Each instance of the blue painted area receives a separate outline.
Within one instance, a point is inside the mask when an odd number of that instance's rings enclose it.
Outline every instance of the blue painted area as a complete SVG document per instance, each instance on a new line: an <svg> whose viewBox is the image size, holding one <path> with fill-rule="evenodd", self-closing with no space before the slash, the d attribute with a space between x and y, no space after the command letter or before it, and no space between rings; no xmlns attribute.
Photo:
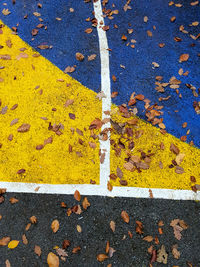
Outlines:
<svg viewBox="0 0 200 267"><path fill-rule="evenodd" d="M10 0L5 0L0 3L1 10L4 8L8 8L11 14L5 17L0 11L0 18L10 27L16 26L18 23L18 33L20 37L62 70L63 70L68 66L76 65L76 71L70 74L73 77L86 86L93 89L95 91L100 91L100 64L98 38L96 28L92 27L92 23L85 20L89 17L93 18L93 3L84 3L84 1L62 0L39 1L31 0L17 0L14 6ZM36 36L32 36L31 32L39 23L43 23L48 29L41 28ZM86 59L82 62L77 61L75 57L76 52L83 53ZM53 49L41 50L36 47L41 44L53 45ZM88 62L87 57L92 54L97 54L96 60ZM43 22L39 21L38 17L34 16L32 12L40 12ZM87 34L84 32L86 28L93 28L93 32L91 34ZM42 4L42 9L37 6L38 2ZM74 12L70 12L70 8L74 8ZM63 19L60 21L56 20L57 17ZM25 15L28 15L27 19L23 19ZM7 6L2 4L7 2Z"/></svg>
<svg viewBox="0 0 200 267"><path fill-rule="evenodd" d="M112 91L119 91L119 96L113 100L117 104L127 103L132 92L136 91L136 94L142 94L147 98L151 100L151 104L158 103L158 105L164 105L164 115L163 116L167 131L179 138L185 134L189 128L191 133L188 135L187 142L193 140L196 146L200 147L200 115L197 115L193 107L193 101L200 101L200 97L194 97L191 90L186 87L186 83L191 84L197 88L197 93L200 86L200 58L198 54L200 51L200 37L197 41L188 36L191 34L196 36L200 31L200 27L191 27L188 25L195 21L200 21L200 10L199 6L191 6L189 0L174 2L184 4L181 8L168 5L168 1L158 0L151 0L131 1L130 6L133 8L124 12L123 7L126 1L113 1L106 5L106 9L115 9L119 10L119 14L114 16L112 20L106 18L106 24L111 27L107 34L109 46L112 50L110 57L111 70L111 74L117 76L117 81L112 83ZM163 82L168 82L173 75L182 82L178 91L183 95L180 99L175 90L167 87L165 93L158 93L155 89L155 77L158 75L163 76ZM146 119L144 109L144 102L137 103L139 117ZM184 53L188 53L191 56L187 62L179 63L179 56ZM182 67L184 72L188 70L189 76L179 76L178 71ZM132 39L136 39L135 48L125 45ZM179 25L183 25L189 33L185 34L179 31ZM170 100L159 102L158 97L166 97L171 94ZM174 36L182 37L182 42L174 42ZM152 69L152 62L157 62L161 67ZM153 37L148 37L146 31L149 30L153 33ZM176 20L174 23L170 22L171 16L176 16ZM188 126L185 130L182 127L183 122L187 122ZM127 41L122 41L121 38L123 34L127 36ZM132 34L127 34L127 29L134 29ZM157 45L160 43L165 43L165 47L161 48ZM144 24L144 16L148 16L148 22ZM126 69L121 69L120 64L124 65ZM114 28L114 24L117 24L118 29ZM152 29L155 24L156 30ZM195 47L190 45L195 43ZM180 111L175 114L175 110ZM114 8L111 6L115 4Z"/></svg>
<svg viewBox="0 0 200 267"><path fill-rule="evenodd" d="M194 97L191 90L186 87L186 83L191 84L197 88L197 93L200 86L200 68L199 45L200 39L194 40L186 34L179 31L179 26L184 25L185 29L195 36L200 32L200 27L192 27L188 26L194 21L200 21L200 10L199 6L192 7L189 0L181 0L177 2L183 4L182 8L168 5L168 1L158 0L151 0L131 1L130 5L132 9L125 12L123 8L126 0L109 0L106 9L119 10L119 14L113 15L114 19L105 18L105 23L111 27L107 32L109 46L112 50L110 54L110 61L111 75L117 76L117 81L112 83L112 91L118 91L119 95L112 100L116 104L128 103L130 96L134 91L138 94L144 94L145 98L150 99L152 104L164 105L164 123L168 132L179 138L186 135L187 129L191 129L186 142L193 140L196 146L200 148L200 116L195 113L193 106L193 101L200 101L200 97ZM10 27L15 26L19 23L18 31L19 36L56 65L63 70L68 66L77 65L76 71L70 75L97 93L100 89L100 62L97 30L93 28L93 34L85 34L84 29L91 27L91 22L84 21L88 17L93 18L93 4L81 1L63 0L41 0L42 8L37 7L38 1L28 0L17 0L14 6L10 1L6 0L1 3L2 10L4 2L12 13L7 17L0 14L0 18ZM163 77L163 82L168 82L173 75L182 82L179 89L182 99L177 95L174 89L167 87L165 93L158 93L155 89L155 79L158 75ZM33 15L35 11L39 12L48 30L40 29L38 35L32 40L31 31L41 22ZM75 52L81 52L86 56L96 54L97 58L89 63L86 58L83 62L78 62L75 58ZM138 115L145 120L144 102L137 102ZM179 63L179 55L187 53L191 56L187 62ZM36 49L39 44L53 45L53 49L43 50ZM189 72L189 76L179 76L178 72L180 68ZM167 97L169 94L171 98L167 101L159 102L158 97ZM126 45L132 39L136 40L135 48ZM157 62L161 67L153 69L152 62ZM174 36L180 37L182 42L174 42ZM176 15L176 21L172 24L169 19ZM127 42L120 39L124 33L127 37ZM181 128L183 123L187 121L188 125L186 129ZM147 29L153 33L152 37L147 36ZM132 34L127 34L127 29L134 29ZM165 47L159 48L158 43L165 43ZM143 20L145 15L149 19L146 24ZM70 8L75 8L73 13L68 12ZM62 21L57 21L55 17L61 17ZM28 13L28 19L22 18ZM118 29L115 29L114 24L118 24ZM126 67L121 69L120 64Z"/></svg>

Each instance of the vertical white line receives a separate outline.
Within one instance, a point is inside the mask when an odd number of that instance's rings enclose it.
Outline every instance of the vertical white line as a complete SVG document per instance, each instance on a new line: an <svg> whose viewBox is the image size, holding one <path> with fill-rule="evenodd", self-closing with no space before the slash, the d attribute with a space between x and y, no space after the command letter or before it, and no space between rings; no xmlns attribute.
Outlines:
<svg viewBox="0 0 200 267"><path fill-rule="evenodd" d="M105 99L103 96L102 101L102 119L109 118L110 118L110 115L107 115L103 112L107 111L111 112L111 91L110 78L109 57L108 44L106 35L106 31L101 28L105 25L104 22L101 3L101 0L97 0L99 1L93 2L95 17L97 20L97 29L99 40L99 44L101 64L101 90L105 95ZM106 192L107 188L107 181L109 180L110 170L110 133L108 133L108 140L104 141L100 141L100 145L101 153L105 153L105 157L104 161L100 166L100 185L103 191ZM110 128L110 121L102 126L102 131L106 128Z"/></svg>

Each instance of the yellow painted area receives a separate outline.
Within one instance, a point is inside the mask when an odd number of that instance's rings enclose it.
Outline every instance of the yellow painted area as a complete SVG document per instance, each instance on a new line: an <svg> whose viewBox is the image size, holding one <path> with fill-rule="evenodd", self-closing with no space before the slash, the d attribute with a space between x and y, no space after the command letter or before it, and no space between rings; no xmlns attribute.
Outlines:
<svg viewBox="0 0 200 267"><path fill-rule="evenodd" d="M190 182L190 176L195 176L197 184L200 184L200 167L199 163L200 157L200 149L193 147L188 144L183 142L169 134L162 135L159 129L142 120L139 120L137 126L131 126L129 125L125 126L133 129L133 139L135 146L131 152L128 148L128 143L127 139L122 138L121 141L125 146L126 148L121 150L121 156L116 156L113 144L111 147L111 173L117 174L115 173L118 166L123 173L123 177L122 179L128 182L127 186L147 188L157 188L180 189L186 189L191 190L191 186L195 184ZM142 170L139 174L137 170L129 171L124 168L125 159L130 155L141 156L141 150L147 154L154 153L154 155L150 157L151 161L149 170ZM169 169L169 166L176 157L174 153L170 151L171 142L179 148L180 152L186 154L180 166L184 169L184 173L178 175L175 171L175 167ZM121 116L117 110L117 108L113 106L113 114L112 119L117 122L124 123L132 118L126 119ZM115 130L111 135L111 139L118 143L120 135ZM111 184L114 186L120 186L119 177L115 181L111 180ZM141 131L142 133L141 137L136 138L136 131ZM160 149L160 143L162 142L165 148L164 150ZM162 162L163 168L162 170L159 166L159 162ZM127 137L126 133L123 137Z"/></svg>
<svg viewBox="0 0 200 267"><path fill-rule="evenodd" d="M0 59L0 66L4 66L4 69L0 69L0 97L1 101L0 112L5 106L9 107L7 111L4 115L0 114L0 143L2 146L0 149L0 181L44 183L61 184L69 184L74 183L79 184L88 183L92 180L99 184L99 168L100 164L98 139L94 140L90 135L89 125L96 118L101 118L101 102L96 98L96 94L65 74L47 60L41 56L37 57L33 56L36 52L16 35L12 34L11 30L6 26L2 28L4 34L0 34L0 45L4 46L0 51L0 56L5 55L9 55L12 60L6 60ZM58 135L53 131L47 129L50 123L58 125L60 122L65 128L60 130L64 134ZM36 146L44 144L44 140L52 136L54 143L45 145L43 149L37 151ZM18 127L25 123L31 124L28 132L21 133L17 131ZM65 108L64 105L68 99L73 99L74 103ZM88 142L96 143L96 149L89 147ZM10 127L10 123L15 119L19 119L19 122ZM69 118L69 113L75 114L75 120ZM25 169L25 173L21 174L16 173L21 169ZM18 106L15 110L11 110L11 106L18 104ZM83 132L83 136L77 133L77 128ZM9 142L8 137L13 134L13 140ZM13 45L10 49L6 43L10 44L10 40ZM72 152L69 152L69 145L72 145ZM45 116L46 120L40 118ZM56 108L56 112L51 110Z"/></svg>

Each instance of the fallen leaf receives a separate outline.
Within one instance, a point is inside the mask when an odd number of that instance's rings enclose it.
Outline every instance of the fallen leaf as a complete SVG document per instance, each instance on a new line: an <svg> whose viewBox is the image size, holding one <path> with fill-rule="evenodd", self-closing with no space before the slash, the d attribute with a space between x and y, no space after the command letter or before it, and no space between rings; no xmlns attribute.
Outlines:
<svg viewBox="0 0 200 267"><path fill-rule="evenodd" d="M51 225L51 228L54 233L56 233L59 229L59 222L56 218L55 221L54 219Z"/></svg>
<svg viewBox="0 0 200 267"><path fill-rule="evenodd" d="M0 246L7 246L10 241L10 237L2 237L4 238L0 239Z"/></svg>
<svg viewBox="0 0 200 267"><path fill-rule="evenodd" d="M182 162L185 156L185 154L181 153L179 153L176 157L176 159L175 160L178 165L180 165Z"/></svg>
<svg viewBox="0 0 200 267"><path fill-rule="evenodd" d="M98 256L97 254L97 259L99 262L103 262L104 260L108 258L108 256L104 254L99 254Z"/></svg>
<svg viewBox="0 0 200 267"><path fill-rule="evenodd" d="M34 251L40 258L42 252L40 246L36 245L35 244Z"/></svg>
<svg viewBox="0 0 200 267"><path fill-rule="evenodd" d="M106 96L104 92L103 91L99 91L101 92L97 93L96 98L99 98L97 99L102 100L102 98L106 98Z"/></svg>
<svg viewBox="0 0 200 267"><path fill-rule="evenodd" d="M162 244L161 249L158 250L157 257L156 261L160 263L162 263L167 264L168 254L166 252L164 244L163 246Z"/></svg>
<svg viewBox="0 0 200 267"><path fill-rule="evenodd" d="M88 61L91 61L96 59L96 54L91 54L93 55L88 56Z"/></svg>
<svg viewBox="0 0 200 267"><path fill-rule="evenodd" d="M91 28L87 28L85 31L85 33L89 34L92 33L93 29Z"/></svg>
<svg viewBox="0 0 200 267"><path fill-rule="evenodd" d="M153 237L151 236L147 236L143 238L144 241L151 242L153 241Z"/></svg>
<svg viewBox="0 0 200 267"><path fill-rule="evenodd" d="M75 200L80 201L81 200L81 196L79 191L77 189L74 194L74 196Z"/></svg>
<svg viewBox="0 0 200 267"><path fill-rule="evenodd" d="M179 62L184 62L188 60L189 58L189 54L182 54L179 59Z"/></svg>
<svg viewBox="0 0 200 267"><path fill-rule="evenodd" d="M116 252L116 250L114 248L110 247L109 247L109 249L108 253L110 258L113 257L114 252Z"/></svg>
<svg viewBox="0 0 200 267"><path fill-rule="evenodd" d="M76 59L79 61L83 61L84 59L84 55L78 52L76 54Z"/></svg>
<svg viewBox="0 0 200 267"><path fill-rule="evenodd" d="M7 9L4 8L2 11L2 14L6 16L10 14L11 12Z"/></svg>
<svg viewBox="0 0 200 267"><path fill-rule="evenodd" d="M65 102L64 107L68 107L68 106L73 104L74 102L74 100L73 99L69 99Z"/></svg>
<svg viewBox="0 0 200 267"><path fill-rule="evenodd" d="M19 202L19 200L13 197L14 198L10 198L9 200L11 204L15 204L15 203Z"/></svg>
<svg viewBox="0 0 200 267"><path fill-rule="evenodd" d="M179 259L180 257L180 253L177 248L178 248L178 245L176 244L172 246L172 253L175 259Z"/></svg>
<svg viewBox="0 0 200 267"><path fill-rule="evenodd" d="M50 267L59 267L59 257L53 253L51 252L50 252L47 257L47 262L49 266Z"/></svg>
<svg viewBox="0 0 200 267"><path fill-rule="evenodd" d="M10 261L8 259L5 261L5 265L7 265L4 267L11 267Z"/></svg>
<svg viewBox="0 0 200 267"><path fill-rule="evenodd" d="M114 221L110 221L110 227L113 232L115 232L116 225Z"/></svg>
<svg viewBox="0 0 200 267"><path fill-rule="evenodd" d="M77 225L76 227L78 232L81 233L82 231L82 229L80 225Z"/></svg>
<svg viewBox="0 0 200 267"><path fill-rule="evenodd" d="M32 216L31 215L30 220L32 224L36 224L37 223L37 219L36 216Z"/></svg>
<svg viewBox="0 0 200 267"><path fill-rule="evenodd" d="M23 244L27 245L28 243L28 242L27 238L25 234L23 234L22 237Z"/></svg>
<svg viewBox="0 0 200 267"><path fill-rule="evenodd" d="M13 249L17 247L19 243L19 241L17 240L13 240L8 243L8 248Z"/></svg>
<svg viewBox="0 0 200 267"><path fill-rule="evenodd" d="M90 206L90 203L87 198L88 197L84 197L82 204L82 205L85 210Z"/></svg>
<svg viewBox="0 0 200 267"><path fill-rule="evenodd" d="M67 253L64 249L58 248L57 247L56 252L60 257L66 257L69 255Z"/></svg>
<svg viewBox="0 0 200 267"><path fill-rule="evenodd" d="M154 36L153 35L151 31L149 30L147 30L147 35L150 37Z"/></svg>
<svg viewBox="0 0 200 267"><path fill-rule="evenodd" d="M77 252L81 250L82 249L78 246L73 248L72 253L76 254Z"/></svg>
<svg viewBox="0 0 200 267"><path fill-rule="evenodd" d="M170 149L174 154L178 155L180 152L179 148L172 143L171 142Z"/></svg>
<svg viewBox="0 0 200 267"><path fill-rule="evenodd" d="M130 220L129 217L128 213L126 211L122 211L121 214L121 218L125 221L123 222L129 223Z"/></svg>
<svg viewBox="0 0 200 267"><path fill-rule="evenodd" d="M17 130L19 132L23 133L29 131L30 127L30 124L24 123L26 124L22 124Z"/></svg>
<svg viewBox="0 0 200 267"><path fill-rule="evenodd" d="M13 119L10 124L10 126L12 126L17 123L18 123L19 119L17 118L15 119Z"/></svg>

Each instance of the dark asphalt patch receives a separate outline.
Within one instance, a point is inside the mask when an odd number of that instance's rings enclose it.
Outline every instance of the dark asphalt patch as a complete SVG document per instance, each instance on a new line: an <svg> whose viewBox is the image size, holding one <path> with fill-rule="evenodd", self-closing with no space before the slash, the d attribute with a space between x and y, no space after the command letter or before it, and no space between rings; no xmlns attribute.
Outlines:
<svg viewBox="0 0 200 267"><path fill-rule="evenodd" d="M114 266L148 266L151 256L147 253L147 249L152 243L157 250L164 244L169 255L167 264L153 263L153 266L177 266L181 267L188 266L186 262L191 262L193 266L200 266L200 257L199 253L200 243L200 231L199 227L200 211L200 203L192 201L182 201L126 198L114 198L90 196L88 198L91 205L88 209L79 215L73 214L68 217L66 213L68 208L78 204L73 196L58 195L26 194L7 193L5 196L5 202L0 205L0 213L3 217L0 221L0 239L5 236L10 236L12 240L20 240L19 246L12 250L7 247L0 247L0 266L5 266L6 259L9 259L11 266L47 266L46 260L47 256L50 251L56 253L53 247L56 246L62 247L63 240L67 239L71 241L71 245L67 248L68 256L65 263L60 259L60 266L106 266L110 263ZM189 225L188 229L182 231L182 238L180 241L175 238L170 222L178 218L183 220ZM107 259L102 263L97 262L96 257L99 253L105 253L106 241L110 241L110 246L116 250L112 258ZM141 236L135 233L136 220L142 221L144 228L144 235ZM141 238L148 235L157 236L159 240L159 244L155 246L154 242L148 243ZM178 243L178 249L181 254L180 259L174 259L171 250L171 246ZM34 215L37 217L38 223L34 225L27 231L24 229L29 222L29 218ZM60 229L54 234L51 229L51 224L54 219L58 219L60 223ZM126 210L130 217L130 223L126 224L121 218L121 211ZM158 229L158 224L159 220L163 220L164 224L163 229L163 234L159 236ZM40 246L42 250L42 254L39 258L34 252L34 245ZM111 230L109 225L111 220L115 221L116 225L116 229L114 233ZM81 251L76 254L72 254L72 249L77 246L81 246ZM29 243L25 246L22 242L22 235L25 233ZM15 204L10 204L9 199L14 196L20 201ZM60 208L61 201L67 203L67 208ZM77 224L81 226L82 232L78 233L76 229ZM133 236L132 240L128 235L128 231L132 231Z"/></svg>

